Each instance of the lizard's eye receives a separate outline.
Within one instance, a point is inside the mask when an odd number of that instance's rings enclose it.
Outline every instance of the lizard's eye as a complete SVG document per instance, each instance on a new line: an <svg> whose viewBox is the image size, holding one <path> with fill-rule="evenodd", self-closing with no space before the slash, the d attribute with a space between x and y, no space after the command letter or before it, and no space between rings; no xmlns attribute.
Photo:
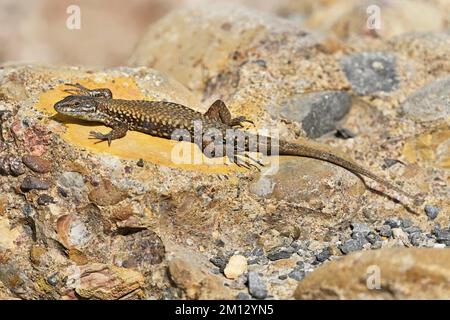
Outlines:
<svg viewBox="0 0 450 320"><path fill-rule="evenodd" d="M73 104L75 104L75 106L79 106L80 104L81 103L77 101Z"/></svg>

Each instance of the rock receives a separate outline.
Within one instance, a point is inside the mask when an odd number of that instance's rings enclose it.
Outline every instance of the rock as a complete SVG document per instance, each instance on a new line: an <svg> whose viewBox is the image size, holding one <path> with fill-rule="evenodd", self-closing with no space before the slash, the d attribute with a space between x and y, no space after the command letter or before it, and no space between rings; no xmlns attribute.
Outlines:
<svg viewBox="0 0 450 320"><path fill-rule="evenodd" d="M50 204L50 203L54 203L54 198L50 196L47 194L42 194L41 196L40 194L37 200L37 203L44 206Z"/></svg>
<svg viewBox="0 0 450 320"><path fill-rule="evenodd" d="M351 97L347 92L331 91L325 91L323 92L304 94L292 97L283 104L280 110L281 117L294 121L301 125L307 136L312 138L316 138L335 130L339 121L343 119L350 109L351 105Z"/></svg>
<svg viewBox="0 0 450 320"><path fill-rule="evenodd" d="M29 168L33 171L37 173L46 173L50 171L52 166L51 162L42 158L38 156L30 155L26 155L22 157L22 162Z"/></svg>
<svg viewBox="0 0 450 320"><path fill-rule="evenodd" d="M173 280L177 287L181 289L185 295L187 299L204 299L208 300L213 299L232 299L234 296L229 288L224 286L219 276L209 274L209 272L205 270L196 263L187 258L176 257L169 261L169 271L171 279Z"/></svg>
<svg viewBox="0 0 450 320"><path fill-rule="evenodd" d="M342 67L355 92L360 95L365 95L377 92L390 92L398 89L399 85L398 75L396 69L396 60L395 56L386 52L365 52L361 53L357 53L342 59Z"/></svg>
<svg viewBox="0 0 450 320"><path fill-rule="evenodd" d="M315 255L317 261L321 263L327 260L331 255L330 250L329 252L328 248L326 248L320 252L319 253Z"/></svg>
<svg viewBox="0 0 450 320"><path fill-rule="evenodd" d="M306 274L305 275L305 271L299 268L297 268L293 270L288 274L288 277L295 280L300 281L304 279Z"/></svg>
<svg viewBox="0 0 450 320"><path fill-rule="evenodd" d="M247 260L244 256L240 255L233 255L229 260L225 268L224 267L224 272L225 276L229 279L236 279L247 271Z"/></svg>
<svg viewBox="0 0 450 320"><path fill-rule="evenodd" d="M248 276L248 281L249 293L255 298L260 299L264 299L267 297L268 293L267 289L266 284L264 281L257 272L253 271L249 271Z"/></svg>
<svg viewBox="0 0 450 320"><path fill-rule="evenodd" d="M425 209L426 214L430 220L434 220L438 215L440 211L438 207L431 205L425 205L424 209Z"/></svg>
<svg viewBox="0 0 450 320"><path fill-rule="evenodd" d="M350 239L346 241L340 246L341 251L345 254L352 253L350 252L358 251L363 249L363 246L360 241L354 239Z"/></svg>
<svg viewBox="0 0 450 320"><path fill-rule="evenodd" d="M287 259L291 257L294 252L295 251L291 249L293 248L285 248L281 249L278 249L274 251L268 253L267 258L272 261L274 261L282 259Z"/></svg>
<svg viewBox="0 0 450 320"><path fill-rule="evenodd" d="M110 300L122 298L131 294L135 294L143 287L145 279L140 273L134 270L97 263L91 263L80 268L79 281L75 288L76 293L82 297L88 299L93 299Z"/></svg>
<svg viewBox="0 0 450 320"><path fill-rule="evenodd" d="M239 292L236 297L237 300L250 300L251 298L248 294L241 292Z"/></svg>
<svg viewBox="0 0 450 320"><path fill-rule="evenodd" d="M393 248L354 253L339 260L328 262L311 273L297 285L294 295L296 299L423 299L450 299L450 293L450 251L441 249ZM376 290L378 283L381 290Z"/></svg>
<svg viewBox="0 0 450 320"><path fill-rule="evenodd" d="M149 266L159 264L162 262L165 256L165 247L160 237L154 232L150 230L142 230L144 231L137 232L127 235L114 237L113 246L114 250L113 255L113 261L115 265L122 267L136 269L144 273Z"/></svg>
<svg viewBox="0 0 450 320"><path fill-rule="evenodd" d="M436 80L432 82L420 89L412 93L405 101L402 105L402 113L409 118L418 121L436 121L440 119L445 121L450 115L450 76Z"/></svg>
<svg viewBox="0 0 450 320"><path fill-rule="evenodd" d="M400 228L393 228L392 230L393 238L396 239L400 240L405 246L410 246L409 238L407 234Z"/></svg>
<svg viewBox="0 0 450 320"><path fill-rule="evenodd" d="M381 241L381 237L377 234L373 232L369 232L366 236L367 241L373 245L378 242Z"/></svg>
<svg viewBox="0 0 450 320"><path fill-rule="evenodd" d="M258 196L271 199L284 200L295 203L302 201L308 201L312 207L323 208L333 202L333 198L337 197L337 193L343 192L352 197L358 198L364 192L364 188L360 181L349 172L341 168L325 162L313 159L289 157L282 157L277 164L272 164L274 169L276 169L275 174L259 174L250 186L250 191ZM328 187L328 183L333 184L333 188Z"/></svg>
<svg viewBox="0 0 450 320"><path fill-rule="evenodd" d="M19 157L11 156L3 156L1 157L0 158L0 175L8 175L19 176L25 173L25 168L22 163L22 162Z"/></svg>
<svg viewBox="0 0 450 320"><path fill-rule="evenodd" d="M90 201L91 201L97 205L102 206L107 206L114 205L125 199L127 197L126 193L118 188L112 184L110 180L104 179L99 183L99 185L92 189L88 196Z"/></svg>
<svg viewBox="0 0 450 320"><path fill-rule="evenodd" d="M445 229L443 230L439 229L434 231L435 236L438 243L442 243L446 245L446 246L450 246L450 229Z"/></svg>
<svg viewBox="0 0 450 320"><path fill-rule="evenodd" d="M396 218L391 218L385 221L385 225L387 225L391 228L397 228L401 227L401 223L402 223L400 219Z"/></svg>
<svg viewBox="0 0 450 320"><path fill-rule="evenodd" d="M368 224L358 223L353 223L351 224L352 232L355 233L360 233L364 235L365 236L371 232L371 229L366 225Z"/></svg>
<svg viewBox="0 0 450 320"><path fill-rule="evenodd" d="M212 257L209 261L214 265L219 268L220 272L223 272L227 264L227 259L223 257L219 256L214 256L216 257Z"/></svg>
<svg viewBox="0 0 450 320"><path fill-rule="evenodd" d="M33 190L46 190L50 188L50 182L38 178L33 176L26 176L22 183L20 187L22 191L27 192Z"/></svg>
<svg viewBox="0 0 450 320"><path fill-rule="evenodd" d="M388 238L392 237L392 232L391 228L388 224L384 224L386 225L381 226L379 232L380 235Z"/></svg>
<svg viewBox="0 0 450 320"><path fill-rule="evenodd" d="M413 226L413 222L409 219L402 219L401 226L403 230L404 228L404 230L409 228Z"/></svg>

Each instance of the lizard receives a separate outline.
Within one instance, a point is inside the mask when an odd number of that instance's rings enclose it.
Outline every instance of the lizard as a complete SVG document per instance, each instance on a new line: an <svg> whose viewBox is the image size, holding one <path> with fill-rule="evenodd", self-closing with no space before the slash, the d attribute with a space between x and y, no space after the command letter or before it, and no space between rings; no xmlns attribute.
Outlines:
<svg viewBox="0 0 450 320"><path fill-rule="evenodd" d="M123 138L129 130L137 131L157 137L168 139L173 139L173 131L178 130L186 130L192 138L190 142L197 144L207 156L214 157L227 155L234 163L239 164L239 156L261 163L249 156L247 152L264 152L271 153L276 147L278 155L286 155L312 158L328 162L341 167L355 174L359 177L364 176L411 199L417 200L415 195L408 193L392 183L362 166L353 160L343 155L338 155L336 151L331 150L324 145L304 138L299 142L289 142L284 140L256 134L251 134L247 131L235 128L241 127L244 122L254 123L243 116L233 118L225 103L221 100L215 101L204 114L178 103L161 101L114 99L111 91L107 88L90 89L78 84L65 84L72 88L63 90L70 94L55 104L54 109L60 114L87 121L102 123L113 129L107 134L91 131L89 138L98 140L97 142L107 141L110 146L113 140ZM210 148L220 144L225 145L223 137L227 135L227 130L235 130L237 138L244 133L244 143L237 147L234 141L231 148L215 154L216 148ZM194 139L195 133L195 122L202 124L202 134L210 130L216 130L223 135L219 142L205 136L199 141ZM205 153L208 148L209 154Z"/></svg>

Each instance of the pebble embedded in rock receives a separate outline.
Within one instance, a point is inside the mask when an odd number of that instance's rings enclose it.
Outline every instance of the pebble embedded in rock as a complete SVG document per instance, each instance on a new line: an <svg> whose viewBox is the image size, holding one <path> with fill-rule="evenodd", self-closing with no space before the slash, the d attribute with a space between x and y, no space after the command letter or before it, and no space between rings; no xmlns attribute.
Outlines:
<svg viewBox="0 0 450 320"><path fill-rule="evenodd" d="M284 103L280 111L281 115L291 121L295 121L300 124L308 137L315 138L319 137L336 129L338 122L343 119L350 109L351 105L351 97L347 92L335 91L325 91L322 92L302 94L298 96L294 96Z"/></svg>
<svg viewBox="0 0 450 320"><path fill-rule="evenodd" d="M371 232L366 235L367 242L368 241L373 245L378 242L381 241L381 237L377 234L373 232Z"/></svg>
<svg viewBox="0 0 450 320"><path fill-rule="evenodd" d="M27 192L33 190L46 190L50 188L50 184L48 181L39 179L39 178L32 176L27 176L23 181L20 187L22 191Z"/></svg>
<svg viewBox="0 0 450 320"><path fill-rule="evenodd" d="M92 189L88 196L90 201L97 205L101 206L105 206L114 205L122 201L127 197L126 193L118 188L107 179L103 179L98 186Z"/></svg>
<svg viewBox="0 0 450 320"><path fill-rule="evenodd" d="M428 215L429 219L434 220L438 215L440 211L438 207L431 205L425 205L425 209L424 207L427 217Z"/></svg>
<svg viewBox="0 0 450 320"><path fill-rule="evenodd" d="M290 257L294 252L293 248L286 248L284 249L278 249L268 253L267 257L269 260L274 261L282 259L286 259Z"/></svg>
<svg viewBox="0 0 450 320"><path fill-rule="evenodd" d="M144 167L144 163L143 159L139 159L136 164L137 164L138 167Z"/></svg>
<svg viewBox="0 0 450 320"><path fill-rule="evenodd" d="M377 92L390 92L399 88L399 80L396 69L396 59L394 55L386 52L361 52L343 58L341 62L343 70L353 89L358 95L365 95Z"/></svg>
<svg viewBox="0 0 450 320"><path fill-rule="evenodd" d="M43 194L38 197L37 202L40 205L47 205L54 202L54 198L46 194Z"/></svg>
<svg viewBox="0 0 450 320"><path fill-rule="evenodd" d="M390 238L391 236L392 238L392 230L390 226L386 224L382 226L381 225L379 232L380 235L386 237Z"/></svg>
<svg viewBox="0 0 450 320"><path fill-rule="evenodd" d="M248 281L249 293L255 298L260 299L264 299L266 298L268 293L267 289L266 284L264 281L257 272L251 270L248 274Z"/></svg>
<svg viewBox="0 0 450 320"><path fill-rule="evenodd" d="M351 225L353 234L354 233L361 233L365 236L366 235L371 231L367 224L359 223L352 223Z"/></svg>
<svg viewBox="0 0 450 320"><path fill-rule="evenodd" d="M209 261L215 266L219 268L221 272L223 272L227 264L227 260L223 257L219 256L211 257Z"/></svg>
<svg viewBox="0 0 450 320"><path fill-rule="evenodd" d="M244 256L240 255L233 255L229 260L225 268L224 267L224 272L225 276L229 279L236 279L247 271L247 260Z"/></svg>
<svg viewBox="0 0 450 320"><path fill-rule="evenodd" d="M290 278L299 281L303 280L306 274L305 271L299 268L297 268L293 270L288 274L289 279Z"/></svg>
<svg viewBox="0 0 450 320"><path fill-rule="evenodd" d="M438 243L443 243L447 246L450 246L450 229L438 229L434 231L435 236Z"/></svg>
<svg viewBox="0 0 450 320"><path fill-rule="evenodd" d="M415 120L422 121L430 121L440 119L447 119L450 115L450 76L433 81L422 88L413 92L405 101L402 106L402 113Z"/></svg>
<svg viewBox="0 0 450 320"><path fill-rule="evenodd" d="M400 219L396 218L391 218L385 221L385 225L389 225L391 229L392 228L397 228L401 227L401 223L402 223Z"/></svg>
<svg viewBox="0 0 450 320"><path fill-rule="evenodd" d="M354 239L350 239L346 241L340 246L341 251L345 254L347 254L353 252L358 251L363 249L363 246L360 241Z"/></svg>
<svg viewBox="0 0 450 320"><path fill-rule="evenodd" d="M328 248L326 248L323 250L315 256L317 260L318 261L322 263L323 262L327 260L331 255L330 250L329 252Z"/></svg>
<svg viewBox="0 0 450 320"><path fill-rule="evenodd" d="M38 156L30 155L26 155L22 157L22 161L28 168L37 173L46 173L50 171L52 166L50 161L44 159Z"/></svg>
<svg viewBox="0 0 450 320"><path fill-rule="evenodd" d="M19 176L25 173L25 167L19 157L11 156L2 156L4 157L0 157L0 175L6 175Z"/></svg>

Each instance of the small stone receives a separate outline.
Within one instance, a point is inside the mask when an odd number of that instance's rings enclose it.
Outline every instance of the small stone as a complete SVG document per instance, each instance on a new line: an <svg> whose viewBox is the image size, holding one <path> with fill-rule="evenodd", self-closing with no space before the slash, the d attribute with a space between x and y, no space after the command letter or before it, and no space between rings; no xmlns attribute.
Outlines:
<svg viewBox="0 0 450 320"><path fill-rule="evenodd" d="M209 261L215 266L219 268L221 272L223 272L227 264L227 262L225 258L218 256L214 256L216 257L212 257Z"/></svg>
<svg viewBox="0 0 450 320"><path fill-rule="evenodd" d="M352 235L352 239L356 240L362 246L363 246L368 243L368 241L365 236L364 233L358 232L353 232Z"/></svg>
<svg viewBox="0 0 450 320"><path fill-rule="evenodd" d="M229 260L224 270L224 272L225 276L229 279L236 279L247 271L247 260L244 256L240 255L233 255Z"/></svg>
<svg viewBox="0 0 450 320"><path fill-rule="evenodd" d="M295 251L291 249L293 248L288 248L286 249L276 250L269 253L268 252L267 258L272 261L274 261L282 259L287 259L291 257L291 256L294 252Z"/></svg>
<svg viewBox="0 0 450 320"><path fill-rule="evenodd" d="M392 230L393 238L402 241L405 246L407 246L410 244L409 239L407 233L406 233L400 228L393 228Z"/></svg>
<svg viewBox="0 0 450 320"><path fill-rule="evenodd" d="M354 132L353 133L350 129L344 128L340 128L336 131L335 135L337 138L344 139L348 139L353 138L356 136Z"/></svg>
<svg viewBox="0 0 450 320"><path fill-rule="evenodd" d="M13 156L3 156L5 157L0 157L0 175L8 175L19 176L25 173L25 168L20 158Z"/></svg>
<svg viewBox="0 0 450 320"><path fill-rule="evenodd" d="M83 189L85 186L83 175L77 172L76 172L66 171L68 172L63 172L59 178L58 179L58 185L64 188L69 189Z"/></svg>
<svg viewBox="0 0 450 320"><path fill-rule="evenodd" d="M449 229L445 229L443 230L439 229L434 231L435 236L438 243L443 243L448 246L450 246L450 231Z"/></svg>
<svg viewBox="0 0 450 320"><path fill-rule="evenodd" d="M289 278L291 278L295 280L300 281L304 279L305 275L305 271L301 269L295 269L288 274Z"/></svg>
<svg viewBox="0 0 450 320"><path fill-rule="evenodd" d="M429 218L430 220L434 220L438 215L440 211L438 207L431 205L425 205L425 210L426 214Z"/></svg>
<svg viewBox="0 0 450 320"><path fill-rule="evenodd" d="M409 234L419 233L419 234L423 231L417 226L411 226L407 228L403 228L403 230Z"/></svg>
<svg viewBox="0 0 450 320"><path fill-rule="evenodd" d="M248 272L248 282L249 292L253 297L258 299L262 299L266 298L268 293L267 290L266 284L264 281L257 272L253 271Z"/></svg>
<svg viewBox="0 0 450 320"><path fill-rule="evenodd" d="M350 252L358 251L363 249L363 246L360 241L354 239L350 239L346 241L340 247L341 251L345 254L352 253Z"/></svg>
<svg viewBox="0 0 450 320"><path fill-rule="evenodd" d="M33 190L46 190L50 188L50 184L48 181L39 179L39 178L32 176L26 176L21 185L21 190L25 192L27 192Z"/></svg>
<svg viewBox="0 0 450 320"><path fill-rule="evenodd" d="M373 232L369 232L366 236L367 241L373 245L378 242L381 241L381 237L377 234Z"/></svg>
<svg viewBox="0 0 450 320"><path fill-rule="evenodd" d="M384 225L380 228L379 233L380 235L388 238L392 237L392 230L390 226L386 224Z"/></svg>
<svg viewBox="0 0 450 320"><path fill-rule="evenodd" d="M26 171L24 166L18 157L12 157L10 160L10 166L11 174L16 177L21 175L25 173L25 171Z"/></svg>
<svg viewBox="0 0 450 320"><path fill-rule="evenodd" d="M378 249L382 248L382 242L380 241L375 242L374 244L372 244L371 248L374 249Z"/></svg>
<svg viewBox="0 0 450 320"><path fill-rule="evenodd" d="M391 229L392 228L397 228L401 227L401 221L397 218L392 218L390 219L389 219L385 221L385 225L389 225Z"/></svg>
<svg viewBox="0 0 450 320"><path fill-rule="evenodd" d="M377 92L390 92L396 90L399 86L399 81L396 69L396 57L392 54L381 52L362 52L343 58L341 62L343 70L353 89L358 95L365 95Z"/></svg>
<svg viewBox="0 0 450 320"><path fill-rule="evenodd" d="M95 204L100 206L104 206L115 205L123 200L127 197L126 193L121 190L114 185L108 179L103 179L98 186L93 189L88 195L89 200Z"/></svg>
<svg viewBox="0 0 450 320"><path fill-rule="evenodd" d="M38 197L37 202L40 205L47 205L51 203L54 203L54 198L46 194L43 194Z"/></svg>
<svg viewBox="0 0 450 320"><path fill-rule="evenodd" d="M323 262L327 260L331 255L330 250L329 252L328 248L326 248L323 250L315 256L318 262L322 263Z"/></svg>
<svg viewBox="0 0 450 320"><path fill-rule="evenodd" d="M410 243L414 246L418 246L420 245L420 241L421 235L418 233L413 233L409 235L409 239Z"/></svg>
<svg viewBox="0 0 450 320"><path fill-rule="evenodd" d="M236 296L236 299L239 300L249 300L252 298L249 295L243 292L239 292Z"/></svg>
<svg viewBox="0 0 450 320"><path fill-rule="evenodd" d="M38 156L30 155L26 155L22 157L22 161L28 168L37 173L46 173L50 171L52 166L51 162L42 158Z"/></svg>
<svg viewBox="0 0 450 320"><path fill-rule="evenodd" d="M283 275L279 275L278 278L278 279L282 280L286 280L288 277L288 275L284 274Z"/></svg>
<svg viewBox="0 0 450 320"><path fill-rule="evenodd" d="M352 223L351 225L353 234L354 233L360 233L364 235L364 236L368 234L371 230L370 229L366 224L360 223Z"/></svg>
<svg viewBox="0 0 450 320"><path fill-rule="evenodd" d="M305 265L304 261L300 260L296 262L296 266L297 265L299 269L304 269Z"/></svg>
<svg viewBox="0 0 450 320"><path fill-rule="evenodd" d="M139 159L136 164L138 167L144 167L144 163L143 159Z"/></svg>
<svg viewBox="0 0 450 320"><path fill-rule="evenodd" d="M47 283L51 285L52 286L56 286L58 282L57 273L56 273L52 275L47 278Z"/></svg>
<svg viewBox="0 0 450 320"><path fill-rule="evenodd" d="M403 219L401 225L403 229L411 227L413 224L411 220L409 219Z"/></svg>

